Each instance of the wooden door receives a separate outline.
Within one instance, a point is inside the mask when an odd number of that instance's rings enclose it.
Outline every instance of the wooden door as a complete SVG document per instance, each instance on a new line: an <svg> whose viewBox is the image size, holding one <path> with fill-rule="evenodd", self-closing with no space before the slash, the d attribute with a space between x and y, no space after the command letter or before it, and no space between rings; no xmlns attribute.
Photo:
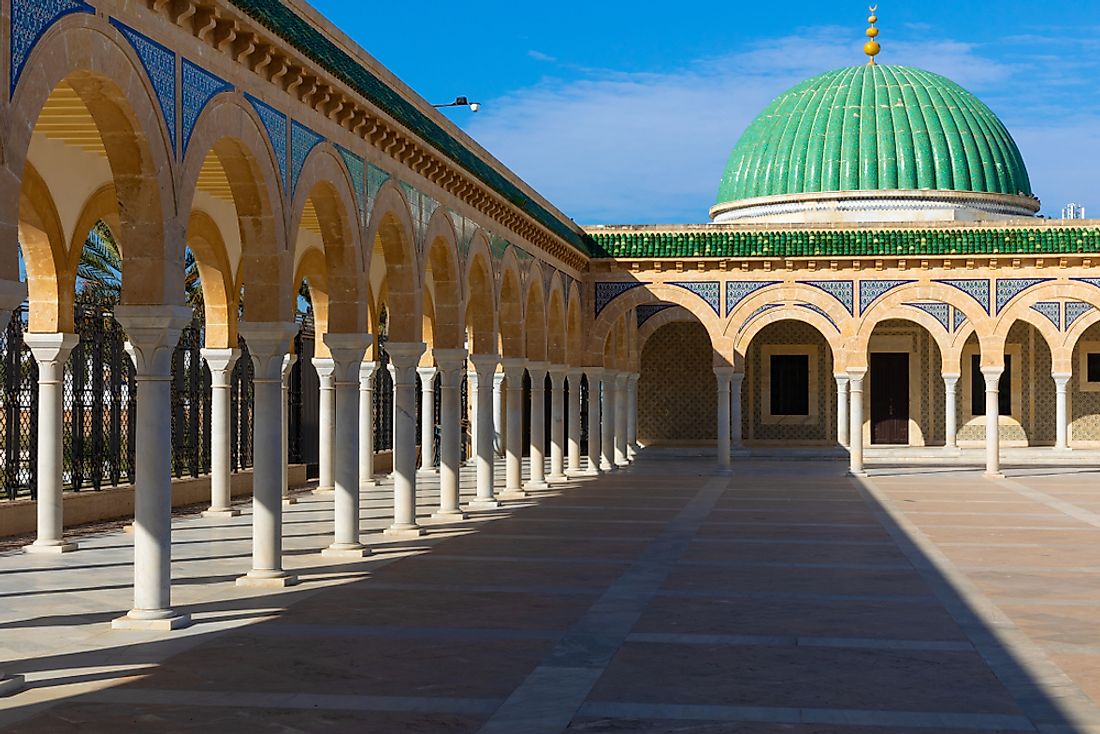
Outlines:
<svg viewBox="0 0 1100 734"><path fill-rule="evenodd" d="M882 444L907 445L909 441L908 431L909 411L909 353L872 353L870 357L870 400L871 444Z"/></svg>

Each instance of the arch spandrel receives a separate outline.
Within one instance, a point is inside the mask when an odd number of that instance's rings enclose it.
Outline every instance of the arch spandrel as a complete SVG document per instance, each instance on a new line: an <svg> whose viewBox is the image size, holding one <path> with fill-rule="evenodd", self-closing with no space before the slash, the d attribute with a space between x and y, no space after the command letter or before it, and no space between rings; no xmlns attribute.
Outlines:
<svg viewBox="0 0 1100 734"><path fill-rule="evenodd" d="M607 337L611 324L625 313L634 311L639 305L665 302L682 306L695 315L707 330L712 342L716 344L723 334L723 320L697 295L680 287L665 283L656 282L641 284L630 289L607 304L596 317L592 326L592 332L588 340L588 349L591 357L598 358L602 353L602 346Z"/></svg>
<svg viewBox="0 0 1100 734"><path fill-rule="evenodd" d="M115 236L128 253L123 263L122 302L129 304L183 303L183 226L178 220L175 202L174 157L160 109L143 68L129 45L101 17L75 13L56 22L35 46L9 106L4 164L15 181L22 178L33 130L48 98L63 82L75 91L94 120L108 157L119 204L120 222ZM13 196L0 203L0 223L10 227L11 242L15 242L18 198ZM0 257L0 273L13 270L18 259L13 249Z"/></svg>
<svg viewBox="0 0 1100 734"><path fill-rule="evenodd" d="M767 326L778 321L791 320L808 323L821 334L837 358L846 350L846 340L855 328L852 318L837 300L820 289L804 284L786 282L761 289L741 300L725 320L722 338L730 344L734 368L742 372L751 341Z"/></svg>

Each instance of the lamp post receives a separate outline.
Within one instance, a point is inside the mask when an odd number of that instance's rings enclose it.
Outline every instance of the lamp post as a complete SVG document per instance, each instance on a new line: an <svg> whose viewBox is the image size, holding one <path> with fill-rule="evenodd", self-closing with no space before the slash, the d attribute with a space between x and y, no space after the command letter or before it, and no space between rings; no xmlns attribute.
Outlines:
<svg viewBox="0 0 1100 734"><path fill-rule="evenodd" d="M466 96L457 96L454 101L449 103L431 105L435 108L458 107L469 107L470 110L475 113L479 111L481 104L478 102L470 102Z"/></svg>

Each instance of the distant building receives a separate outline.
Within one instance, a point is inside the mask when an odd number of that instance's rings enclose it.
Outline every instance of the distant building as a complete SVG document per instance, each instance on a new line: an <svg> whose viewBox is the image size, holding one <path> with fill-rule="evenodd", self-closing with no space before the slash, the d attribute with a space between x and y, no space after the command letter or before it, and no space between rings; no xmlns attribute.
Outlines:
<svg viewBox="0 0 1100 734"><path fill-rule="evenodd" d="M1086 219L1085 207L1074 202L1069 202L1062 210L1062 219Z"/></svg>

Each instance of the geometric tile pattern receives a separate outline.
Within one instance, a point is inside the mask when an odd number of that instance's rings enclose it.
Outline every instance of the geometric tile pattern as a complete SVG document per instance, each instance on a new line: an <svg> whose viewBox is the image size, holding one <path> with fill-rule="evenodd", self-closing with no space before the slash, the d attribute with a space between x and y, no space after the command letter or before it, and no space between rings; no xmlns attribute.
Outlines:
<svg viewBox="0 0 1100 734"><path fill-rule="evenodd" d="M826 281L799 281L800 284L810 285L827 293L837 299L846 309L850 315L854 315L854 286L853 281L837 281L830 280Z"/></svg>
<svg viewBox="0 0 1100 734"><path fill-rule="evenodd" d="M904 304L904 305L922 310L937 320L943 327L946 331L951 332L949 317L949 312L950 308L948 304L941 302L913 302Z"/></svg>
<svg viewBox="0 0 1100 734"><path fill-rule="evenodd" d="M63 16L73 13L95 13L94 8L85 2L78 0L11 0L10 55L10 83L9 94L13 95L20 76L32 51L37 43L49 28Z"/></svg>
<svg viewBox="0 0 1100 734"><path fill-rule="evenodd" d="M961 310L957 309L953 307L954 315L953 331L957 331L960 327L967 319L966 314Z"/></svg>
<svg viewBox="0 0 1100 734"><path fill-rule="evenodd" d="M632 289L641 286L646 285L646 283L634 281L618 281L614 282L599 282L595 283L595 297L594 312L596 316L613 300Z"/></svg>
<svg viewBox="0 0 1100 734"><path fill-rule="evenodd" d="M717 281L698 282L692 281L687 282L671 282L668 284L685 289L695 294L701 298L712 308L716 315L720 314L721 306L721 283Z"/></svg>
<svg viewBox="0 0 1100 734"><path fill-rule="evenodd" d="M1079 301L1069 301L1065 303L1064 329L1069 330L1074 322L1082 316L1095 308L1092 304Z"/></svg>
<svg viewBox="0 0 1100 734"><path fill-rule="evenodd" d="M365 160L341 146L336 146L348 169L359 209L361 220L365 216L366 196L366 177Z"/></svg>
<svg viewBox="0 0 1100 734"><path fill-rule="evenodd" d="M171 50L113 18L109 21L123 34L134 48L146 71L158 100L174 151L177 145L176 98L177 81L176 70L176 56Z"/></svg>
<svg viewBox="0 0 1100 734"><path fill-rule="evenodd" d="M726 316L730 315L739 303L757 291L763 288L780 283L782 281L726 281Z"/></svg>
<svg viewBox="0 0 1100 734"><path fill-rule="evenodd" d="M183 136L183 151L186 152L197 120L211 99L221 92L232 89L232 85L188 60L182 59L182 114Z"/></svg>
<svg viewBox="0 0 1100 734"><path fill-rule="evenodd" d="M984 311L988 314L990 306L990 285L988 279L946 279L942 280L935 280L934 282L945 284L955 288L970 296L981 305Z"/></svg>
<svg viewBox="0 0 1100 734"><path fill-rule="evenodd" d="M244 95L255 110L268 135L280 174L280 181L285 188L287 172L287 118L285 114L249 94Z"/></svg>
<svg viewBox="0 0 1100 734"><path fill-rule="evenodd" d="M824 318L836 329L839 334L840 328L826 311L815 304L802 302L795 305L812 311L820 315Z"/></svg>
<svg viewBox="0 0 1100 734"><path fill-rule="evenodd" d="M291 128L291 166L290 171L291 175L290 188L291 196L296 190L298 179L304 167L306 160L313 149L323 141L324 137L296 121L292 121Z"/></svg>
<svg viewBox="0 0 1100 734"><path fill-rule="evenodd" d="M998 314L1008 302L1025 290L1038 284L1046 281L1053 280L1052 278L1015 278L1011 279L996 279L996 304Z"/></svg>
<svg viewBox="0 0 1100 734"><path fill-rule="evenodd" d="M863 314L870 305L878 298L887 292L897 287L915 281L909 280L871 280L867 281L860 281L860 313Z"/></svg>
<svg viewBox="0 0 1100 734"><path fill-rule="evenodd" d="M667 304L659 303L657 304L645 304L641 305L636 308L637 326L640 327L651 318L662 311L673 307L673 304Z"/></svg>
<svg viewBox="0 0 1100 734"><path fill-rule="evenodd" d="M380 189L390 177L389 173L371 163L367 163L366 186L368 211L372 209L374 204L375 199Z"/></svg>
<svg viewBox="0 0 1100 734"><path fill-rule="evenodd" d="M1059 301L1050 301L1048 302L1039 302L1032 304L1030 308L1041 315L1047 318L1057 329L1061 330L1062 326L1062 319L1061 315L1062 305Z"/></svg>

